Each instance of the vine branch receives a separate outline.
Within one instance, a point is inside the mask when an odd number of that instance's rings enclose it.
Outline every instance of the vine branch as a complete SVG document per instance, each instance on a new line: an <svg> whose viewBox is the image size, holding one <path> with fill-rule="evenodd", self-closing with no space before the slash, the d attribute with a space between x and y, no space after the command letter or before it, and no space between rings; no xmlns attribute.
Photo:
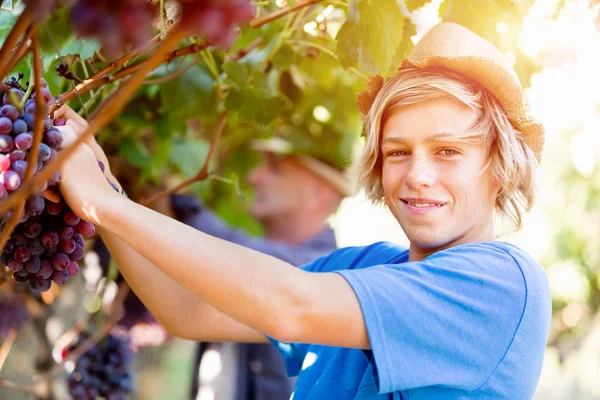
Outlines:
<svg viewBox="0 0 600 400"><path fill-rule="evenodd" d="M122 79L146 67L148 60L124 68L118 71L113 75L107 75L115 69L113 67L103 74L97 73L77 86L73 89L54 98L54 102L50 109L51 114L78 94L84 94L92 90L105 85L114 81ZM208 44L200 45L194 44L173 51L164 57L159 64L172 61L173 59L200 51L206 48Z"/></svg>
<svg viewBox="0 0 600 400"><path fill-rule="evenodd" d="M305 1L299 2L292 7L285 7L270 14L260 17L253 19L250 23L250 27L254 29L262 26L277 19L308 6L316 4L324 0L307 0Z"/></svg>
<svg viewBox="0 0 600 400"><path fill-rule="evenodd" d="M0 50L0 79L3 79L8 74L10 65L10 58L14 48L20 36L27 30L31 23L31 15L27 8L26 8L17 20L15 24L6 38ZM26 41L22 41L23 44Z"/></svg>
<svg viewBox="0 0 600 400"><path fill-rule="evenodd" d="M226 123L227 112L226 111L222 113L216 132L212 139L209 151L203 165L196 175L167 190L162 191L147 199L142 201L140 204L148 206L166 197L176 193L196 182L206 179L209 175L209 166L217 147L218 142Z"/></svg>
<svg viewBox="0 0 600 400"><path fill-rule="evenodd" d="M35 97L36 107L33 131L33 143L30 152L29 159L24 182L28 182L35 173L38 163L39 150L42 139L46 105L43 96L38 93ZM19 222L26 203L27 195L24 195L18 204L5 228L0 235L0 248L3 248L12 233ZM41 81L42 65L40 55L40 46L37 31L32 34L33 62L33 69L34 81L29 83L38 89L41 89Z"/></svg>

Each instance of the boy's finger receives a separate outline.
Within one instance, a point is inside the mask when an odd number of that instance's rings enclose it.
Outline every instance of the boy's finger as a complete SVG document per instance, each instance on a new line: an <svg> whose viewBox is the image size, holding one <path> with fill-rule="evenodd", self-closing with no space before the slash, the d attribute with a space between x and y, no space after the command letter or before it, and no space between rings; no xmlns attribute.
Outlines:
<svg viewBox="0 0 600 400"><path fill-rule="evenodd" d="M53 189L46 189L42 194L43 197L48 200L54 203L59 203L61 200L60 194Z"/></svg>

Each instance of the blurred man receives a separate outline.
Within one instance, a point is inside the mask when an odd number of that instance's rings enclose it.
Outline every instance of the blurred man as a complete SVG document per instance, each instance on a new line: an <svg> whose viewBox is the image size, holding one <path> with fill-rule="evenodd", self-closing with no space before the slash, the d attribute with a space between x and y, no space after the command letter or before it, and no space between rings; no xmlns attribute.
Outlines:
<svg viewBox="0 0 600 400"><path fill-rule="evenodd" d="M351 194L350 183L342 171L334 166L332 162L326 163L306 154L291 154L290 144L277 138L265 141L255 141L254 148L262 152L264 161L248 174L248 181L256 191L251 210L252 215L262 223L265 233L265 238L251 237L239 230L231 228L212 212L189 196L178 195L172 196L172 207L177 219L206 233L276 257L297 266L303 265L335 250L337 246L333 231L327 224L326 219L336 211L342 199ZM201 393L214 393L214 400L277 400L289 398L294 384L286 376L284 365L279 351L270 344L199 343L195 362L191 399L201 398Z"/></svg>

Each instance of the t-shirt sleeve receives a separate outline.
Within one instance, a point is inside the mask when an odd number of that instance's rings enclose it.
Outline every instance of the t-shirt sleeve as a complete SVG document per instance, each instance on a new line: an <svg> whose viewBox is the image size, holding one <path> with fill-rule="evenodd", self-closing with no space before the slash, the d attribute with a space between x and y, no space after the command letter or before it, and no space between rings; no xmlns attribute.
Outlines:
<svg viewBox="0 0 600 400"><path fill-rule="evenodd" d="M480 387L492 373L503 358L511 343L524 311L526 292L525 280L517 262L504 249L475 244L461 246L434 254L422 261L380 265L361 269L335 271L346 279L352 287L360 303L375 362L375 378L380 393L388 393L428 386L445 385L466 390L474 390Z"/></svg>
<svg viewBox="0 0 600 400"><path fill-rule="evenodd" d="M294 343L289 344L278 341L268 336L267 335L268 340L279 350L283 358L286 372L289 377L293 377L298 375L302 368L302 366L308 350L308 344Z"/></svg>

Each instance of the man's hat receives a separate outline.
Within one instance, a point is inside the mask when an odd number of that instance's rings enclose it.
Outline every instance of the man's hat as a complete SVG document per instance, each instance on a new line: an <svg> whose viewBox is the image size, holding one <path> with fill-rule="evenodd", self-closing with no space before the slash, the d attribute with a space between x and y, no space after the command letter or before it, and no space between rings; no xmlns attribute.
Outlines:
<svg viewBox="0 0 600 400"><path fill-rule="evenodd" d="M254 139L252 142L252 147L254 150L276 154L289 156L293 156L300 164L317 175L330 185L345 197L353 195L352 185L351 181L347 175L342 171L334 167L331 163L327 163L297 150L291 142L280 137L276 136L268 139Z"/></svg>
<svg viewBox="0 0 600 400"><path fill-rule="evenodd" d="M531 116L527 100L518 77L503 55L495 46L463 26L454 23L444 22L435 26L421 38L401 65L400 70L409 67L423 68L430 67L444 68L460 74L478 83L496 97L512 125L524 135L527 144L534 153L538 161L540 161L544 142L544 127ZM384 82L381 77L376 76L369 79L367 83L367 89L359 94L357 103L359 110L364 117L368 112Z"/></svg>

